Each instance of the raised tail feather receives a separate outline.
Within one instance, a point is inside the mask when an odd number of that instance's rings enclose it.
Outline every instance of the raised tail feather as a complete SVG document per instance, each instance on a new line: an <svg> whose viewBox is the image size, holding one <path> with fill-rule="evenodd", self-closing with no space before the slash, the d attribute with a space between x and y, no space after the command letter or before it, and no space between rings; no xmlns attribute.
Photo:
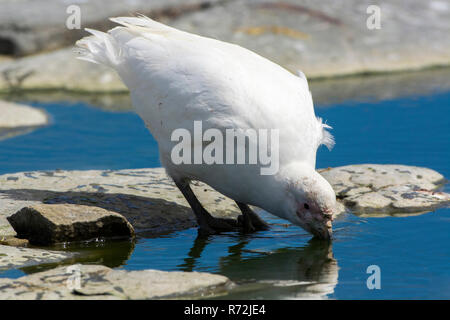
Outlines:
<svg viewBox="0 0 450 320"><path fill-rule="evenodd" d="M110 18L110 20L123 26L113 28L106 33L87 28L85 30L93 35L85 37L76 42L75 52L79 55L77 58L99 64L102 64L114 68L118 66L122 60L122 55L121 46L127 41L136 36L146 36L146 34L154 34L170 32L176 30L156 21L142 15L138 17L122 17Z"/></svg>
<svg viewBox="0 0 450 320"><path fill-rule="evenodd" d="M110 34L91 29L86 28L85 30L92 34L92 36L85 37L80 40L76 42L75 52L79 54L78 59L89 61L94 63L101 64L114 68L116 66L120 63L120 48L117 44L116 41Z"/></svg>

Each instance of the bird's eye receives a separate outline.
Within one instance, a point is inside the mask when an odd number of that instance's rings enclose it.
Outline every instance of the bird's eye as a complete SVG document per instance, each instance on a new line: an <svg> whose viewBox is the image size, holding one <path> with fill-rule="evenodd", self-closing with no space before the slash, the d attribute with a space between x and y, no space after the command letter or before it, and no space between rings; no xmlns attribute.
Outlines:
<svg viewBox="0 0 450 320"><path fill-rule="evenodd" d="M304 208L308 210L309 209L309 205L306 203L304 203Z"/></svg>

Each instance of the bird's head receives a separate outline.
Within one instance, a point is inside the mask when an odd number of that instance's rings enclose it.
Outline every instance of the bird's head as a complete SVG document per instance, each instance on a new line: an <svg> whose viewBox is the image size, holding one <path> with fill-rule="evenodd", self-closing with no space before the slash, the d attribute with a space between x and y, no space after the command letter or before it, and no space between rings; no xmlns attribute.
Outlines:
<svg viewBox="0 0 450 320"><path fill-rule="evenodd" d="M284 178L285 184L285 217L294 224L299 226L315 236L322 239L330 239L332 234L332 229L333 211L336 206L336 198L335 193L328 181L326 180L310 166L302 163L297 163L285 170Z"/></svg>

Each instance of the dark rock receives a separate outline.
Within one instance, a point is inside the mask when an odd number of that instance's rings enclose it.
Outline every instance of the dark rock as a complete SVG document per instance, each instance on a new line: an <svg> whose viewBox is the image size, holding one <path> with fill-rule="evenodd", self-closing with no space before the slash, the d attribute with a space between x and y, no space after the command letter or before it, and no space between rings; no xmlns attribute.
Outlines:
<svg viewBox="0 0 450 320"><path fill-rule="evenodd" d="M85 240L104 237L134 237L134 229L126 219L118 213L106 210L101 208L90 206L67 204L40 204L23 208L8 218L8 220L17 233L17 237L27 239L33 244L45 245L54 243Z"/></svg>

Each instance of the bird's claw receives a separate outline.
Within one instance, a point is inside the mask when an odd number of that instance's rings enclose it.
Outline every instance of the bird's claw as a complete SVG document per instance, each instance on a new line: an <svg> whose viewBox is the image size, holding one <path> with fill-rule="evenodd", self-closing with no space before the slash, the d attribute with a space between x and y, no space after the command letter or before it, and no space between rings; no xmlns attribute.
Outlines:
<svg viewBox="0 0 450 320"><path fill-rule="evenodd" d="M204 236L206 236L220 233L221 232L232 231L238 226L238 222L236 220L227 218L211 218L206 221L206 223L201 224L198 231L199 235Z"/></svg>
<svg viewBox="0 0 450 320"><path fill-rule="evenodd" d="M259 219L253 219L251 218L246 224L243 215L239 215L237 221L238 221L238 225L242 227L242 230L246 233L250 233L258 231L264 231L269 229L269 225L267 224L263 221Z"/></svg>

